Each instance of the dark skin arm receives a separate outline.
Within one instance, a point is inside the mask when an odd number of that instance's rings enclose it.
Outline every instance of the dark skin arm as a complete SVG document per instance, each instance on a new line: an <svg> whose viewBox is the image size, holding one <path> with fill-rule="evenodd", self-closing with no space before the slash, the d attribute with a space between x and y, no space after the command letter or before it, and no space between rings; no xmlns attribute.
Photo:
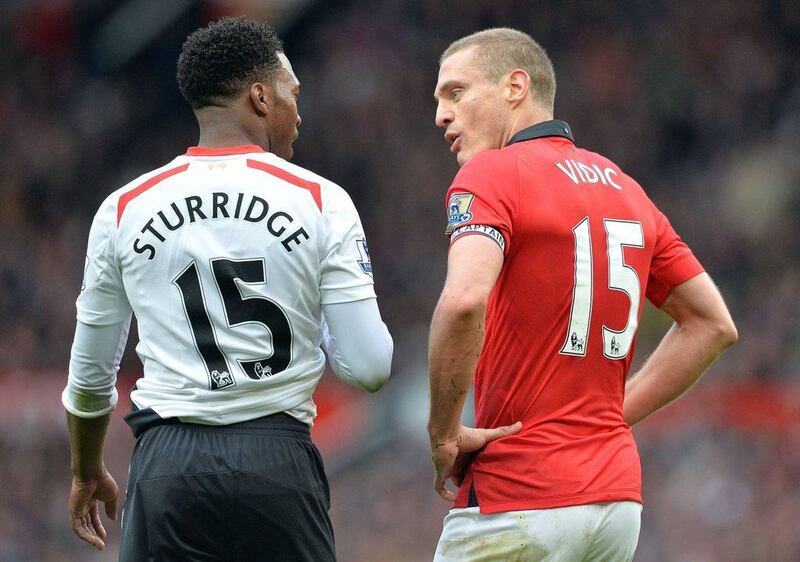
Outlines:
<svg viewBox="0 0 800 562"><path fill-rule="evenodd" d="M116 521L118 490L117 485L103 463L103 446L107 430L111 417L111 413L95 418L81 418L67 412L67 423L71 452L72 484L69 501L71 527L78 537L100 550L105 549L106 532L100 519L99 504L103 502L106 515L112 520Z"/></svg>

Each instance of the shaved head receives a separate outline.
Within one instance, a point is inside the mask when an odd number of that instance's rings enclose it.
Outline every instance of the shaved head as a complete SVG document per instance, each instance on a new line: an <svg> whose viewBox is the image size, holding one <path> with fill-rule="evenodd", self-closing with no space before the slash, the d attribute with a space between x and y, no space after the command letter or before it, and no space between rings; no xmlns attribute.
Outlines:
<svg viewBox="0 0 800 562"><path fill-rule="evenodd" d="M551 61L544 49L528 34L509 28L494 28L475 33L455 41L445 50L440 59L440 64L454 53L473 48L473 65L480 70L492 81L499 82L504 76L517 69L523 70L530 76L532 95L537 104L552 113L553 112L556 87L555 75Z"/></svg>

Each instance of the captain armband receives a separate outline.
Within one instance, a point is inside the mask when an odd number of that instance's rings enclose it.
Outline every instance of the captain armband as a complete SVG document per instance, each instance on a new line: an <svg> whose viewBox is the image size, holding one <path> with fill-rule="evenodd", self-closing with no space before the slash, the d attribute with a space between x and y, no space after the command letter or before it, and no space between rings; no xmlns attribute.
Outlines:
<svg viewBox="0 0 800 562"><path fill-rule="evenodd" d="M501 232L497 229L491 226L476 224L466 225L455 229L450 236L450 242L451 244L459 237L466 235L478 234L489 237L493 240L500 246L501 250L505 253L506 240Z"/></svg>

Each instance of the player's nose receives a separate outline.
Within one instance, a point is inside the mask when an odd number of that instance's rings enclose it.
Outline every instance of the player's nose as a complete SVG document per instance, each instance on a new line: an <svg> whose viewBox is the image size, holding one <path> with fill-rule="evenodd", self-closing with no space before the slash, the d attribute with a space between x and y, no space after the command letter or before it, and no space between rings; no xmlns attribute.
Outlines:
<svg viewBox="0 0 800 562"><path fill-rule="evenodd" d="M436 124L438 127L445 128L452 123L455 118L453 111L445 107L441 103L437 105L437 109L435 119Z"/></svg>

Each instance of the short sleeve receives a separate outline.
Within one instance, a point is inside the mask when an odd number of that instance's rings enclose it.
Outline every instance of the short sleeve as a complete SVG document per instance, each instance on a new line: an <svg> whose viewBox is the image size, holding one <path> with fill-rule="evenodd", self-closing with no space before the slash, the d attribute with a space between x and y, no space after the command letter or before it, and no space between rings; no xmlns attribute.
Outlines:
<svg viewBox="0 0 800 562"><path fill-rule="evenodd" d="M450 238L451 245L457 238L467 235L477 234L490 237L500 246L504 253L508 254L513 234L514 217L518 208L519 194L519 180L515 156L498 150L490 150L478 154L471 159L461 168L448 191L446 200L447 210L447 225L445 234Z"/></svg>
<svg viewBox="0 0 800 562"><path fill-rule="evenodd" d="M704 268L691 251L674 230L668 220L662 213L658 212L657 237L649 274L646 296L656 307L660 307L666 299L673 288L703 272Z"/></svg>
<svg viewBox="0 0 800 562"><path fill-rule="evenodd" d="M130 317L131 308L125 292L115 254L115 236L116 232L114 204L105 203L94 218L90 231L81 292L76 303L78 320L85 324L99 326L115 324L126 321Z"/></svg>
<svg viewBox="0 0 800 562"><path fill-rule="evenodd" d="M323 223L326 229L322 251L320 284L321 304L331 304L356 301L375 297L372 269L366 237L358 214L349 196L339 186L332 186L323 207L324 211Z"/></svg>

